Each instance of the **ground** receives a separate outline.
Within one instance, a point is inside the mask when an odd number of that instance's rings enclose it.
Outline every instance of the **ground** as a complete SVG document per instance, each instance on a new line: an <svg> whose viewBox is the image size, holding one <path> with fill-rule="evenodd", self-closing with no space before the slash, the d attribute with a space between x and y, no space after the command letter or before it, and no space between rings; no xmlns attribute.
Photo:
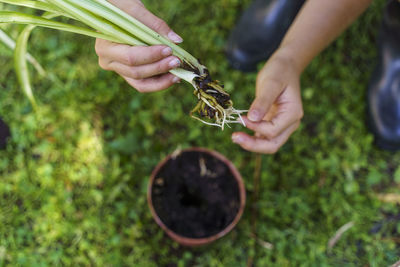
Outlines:
<svg viewBox="0 0 400 267"><path fill-rule="evenodd" d="M235 229L225 237L209 246L194 249L182 247L170 240L152 219L146 200L148 178L155 164L178 147L200 146L216 150L231 159L244 177L249 201L254 192L253 177L256 155L243 150L231 142L231 132L241 126L223 130L204 125L187 116L196 102L189 84L182 83L160 93L141 94L132 89L118 75L99 69L94 49L94 40L85 37L41 29L34 30L29 49L47 71L46 77L39 77L32 69L34 92L40 108L34 112L19 87L13 69L12 52L0 44L0 115L11 127L12 137L6 150L0 152L0 266L245 266L251 258L256 266L387 266L399 259L400 241L399 207L394 200L386 201L389 193L399 194L400 180L400 153L382 151L376 148L366 125L366 87L376 61L376 39L384 1L375 1L365 14L334 43L314 60L302 76L302 92L305 114L301 127L277 154L263 156L259 200L254 204L258 214L255 230L256 240L251 234L251 206L248 202L244 215ZM255 74L244 74L230 69L223 53L225 41L237 18L250 1L228 0L157 1L147 0L147 7L170 24L184 39L183 47L202 60L217 79L223 81L237 108L246 110L254 97ZM350 221L355 225L344 233L332 249L328 250L328 242L339 228ZM15 38L21 27L7 25L2 27ZM263 241L271 243L273 248L261 245Z"/></svg>

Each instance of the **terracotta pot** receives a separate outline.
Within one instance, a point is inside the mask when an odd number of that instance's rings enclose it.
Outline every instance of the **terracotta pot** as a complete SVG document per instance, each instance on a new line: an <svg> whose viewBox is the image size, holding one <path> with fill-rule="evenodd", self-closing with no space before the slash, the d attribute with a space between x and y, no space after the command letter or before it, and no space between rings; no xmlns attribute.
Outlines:
<svg viewBox="0 0 400 267"><path fill-rule="evenodd" d="M176 152L169 155L156 166L151 175L148 187L148 192L147 196L148 202L152 215L156 222L167 234L171 238L182 245L187 246L198 246L208 244L222 237L232 230L236 225L240 219L242 214L244 210L246 198L245 187L242 178L240 174L232 163L232 162L219 153L214 151L203 148L199 148L195 147L179 151L179 154L185 152L201 152L209 154L209 155L218 159L223 162L227 166L237 182L240 200L239 209L233 221L229 225L219 232L211 236L199 238L192 238L183 236L173 231L166 226L157 214L153 205L152 196L153 183L157 175L162 167L173 157Z"/></svg>

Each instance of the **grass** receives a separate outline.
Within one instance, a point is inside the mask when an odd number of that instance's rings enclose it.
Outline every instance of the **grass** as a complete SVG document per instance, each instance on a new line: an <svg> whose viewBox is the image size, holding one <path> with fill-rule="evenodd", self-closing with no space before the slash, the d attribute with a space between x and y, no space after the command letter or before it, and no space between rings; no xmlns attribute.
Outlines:
<svg viewBox="0 0 400 267"><path fill-rule="evenodd" d="M0 152L0 266L245 266L249 257L254 257L255 266L387 266L400 258L398 204L379 201L377 194L398 193L400 185L400 154L381 151L374 146L372 136L365 125L366 89L376 56L375 39L379 25L384 1L374 1L370 9L338 40L314 60L302 77L305 117L301 127L276 155L263 155L256 235L275 246L272 250L261 247L251 235L251 216L249 204L237 227L229 235L207 247L192 249L181 247L169 239L153 221L146 203L147 182L151 171L158 161L177 147L201 146L217 150L231 159L243 175L249 197L253 192L252 179L255 155L232 144L230 140L231 131L205 126L187 115L195 103L190 86L180 84L164 92L149 94L136 93L115 74L99 70L91 38L41 29L34 30L30 43L30 51L45 68L49 75L45 78L35 75L32 79L39 108L35 114L19 87L13 70L12 53L4 46L0 46L0 60L3 64L0 79L0 116L10 124L13 136L6 150ZM253 99L255 74L244 74L230 69L223 55L224 43L239 14L250 1L227 0L217 1L163 1L147 0L147 6L171 25L185 40L183 46L206 64L217 79L223 81L237 108L246 109ZM329 253L327 243L339 228L349 222L355 225L345 233ZM6 25L6 29L14 38L22 27Z"/></svg>

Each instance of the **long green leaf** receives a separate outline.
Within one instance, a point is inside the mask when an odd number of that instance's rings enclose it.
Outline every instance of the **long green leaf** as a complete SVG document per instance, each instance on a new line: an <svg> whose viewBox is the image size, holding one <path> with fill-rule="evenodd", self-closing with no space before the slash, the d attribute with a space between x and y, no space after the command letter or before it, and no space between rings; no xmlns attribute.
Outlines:
<svg viewBox="0 0 400 267"><path fill-rule="evenodd" d="M78 7L82 10L88 11L98 16L107 20L111 23L116 25L120 28L125 30L129 34L134 35L136 38L141 40L148 45L156 44L160 44L162 43L159 39L155 38L151 35L144 31L141 28L134 24L128 23L126 19L123 18L112 10L104 7L98 3L94 1L70 0L63 0L70 3Z"/></svg>
<svg viewBox="0 0 400 267"><path fill-rule="evenodd" d="M146 44L126 33L126 31L98 16L89 11L76 6L67 0L45 0L50 3L58 6L71 15L92 28L103 33L104 34L116 39L121 43L132 45L146 45Z"/></svg>
<svg viewBox="0 0 400 267"><path fill-rule="evenodd" d="M27 54L27 47L29 38L32 31L37 26L33 25L27 25L24 29L20 34L15 44L14 57L14 65L18 80L25 94L26 94L34 109L36 109L36 102L33 93L31 84L30 79L29 71L26 58ZM57 16L56 14L50 12L46 12L43 16L44 19L49 19L53 18Z"/></svg>
<svg viewBox="0 0 400 267"><path fill-rule="evenodd" d="M60 15L64 15L65 17L65 12L53 5L45 2L28 0L0 0L0 2L13 5L22 6L49 12L54 13Z"/></svg>
<svg viewBox="0 0 400 267"><path fill-rule="evenodd" d="M22 32L19 36L16 43L14 54L14 64L18 80L25 94L26 94L34 109L36 109L36 103L34 98L30 81L29 70L25 58L27 47L27 41L29 37L30 33L34 26L27 26Z"/></svg>
<svg viewBox="0 0 400 267"><path fill-rule="evenodd" d="M0 11L0 23L6 23L29 24L48 28L80 34L96 38L100 38L114 42L122 42L119 39L97 32L93 30L81 27L59 22L39 17L18 12L4 11Z"/></svg>
<svg viewBox="0 0 400 267"><path fill-rule="evenodd" d="M84 28L63 23L54 21L47 19L31 15L16 12L6 11L0 11L0 23L10 23L29 24L65 31L82 34L96 38L100 38L114 42L125 43L118 39L114 39L113 37ZM170 71L170 72L179 77L190 83L196 75L191 72L181 69L175 69Z"/></svg>
<svg viewBox="0 0 400 267"><path fill-rule="evenodd" d="M0 41L3 43L12 50L14 50L16 44L14 40L10 37L3 31L0 28ZM26 53L26 58L33 66L38 72L41 76L44 76L45 75L45 71L38 61L30 54L28 53Z"/></svg>

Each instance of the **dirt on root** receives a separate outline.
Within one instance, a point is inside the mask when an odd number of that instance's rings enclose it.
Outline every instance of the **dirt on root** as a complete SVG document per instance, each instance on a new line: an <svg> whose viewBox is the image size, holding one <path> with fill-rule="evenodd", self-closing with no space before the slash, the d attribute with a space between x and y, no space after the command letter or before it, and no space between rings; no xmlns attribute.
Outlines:
<svg viewBox="0 0 400 267"><path fill-rule="evenodd" d="M240 197L238 183L230 171L229 167L225 163L205 152L183 152L174 159L170 159L158 172L153 183L152 196L152 200L154 208L161 220L169 229L182 236L192 238L202 238L211 236L218 233L229 225L235 219L240 207Z"/></svg>

